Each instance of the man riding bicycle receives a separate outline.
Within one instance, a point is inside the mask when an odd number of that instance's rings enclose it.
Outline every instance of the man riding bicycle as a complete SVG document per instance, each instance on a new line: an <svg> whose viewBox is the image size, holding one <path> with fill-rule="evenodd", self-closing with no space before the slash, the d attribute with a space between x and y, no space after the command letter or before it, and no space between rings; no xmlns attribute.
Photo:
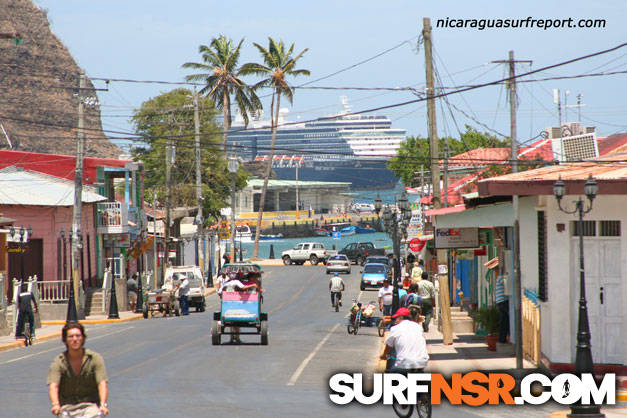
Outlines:
<svg viewBox="0 0 627 418"><path fill-rule="evenodd" d="M411 313L409 309L405 307L400 307L392 317L395 319L395 324L391 329L385 343L385 347L380 359L387 360L393 348L396 358L390 372L418 372L423 370L427 365L429 358L425 339L423 335L423 330L421 325L414 321L410 320Z"/></svg>
<svg viewBox="0 0 627 418"><path fill-rule="evenodd" d="M35 328L33 308L31 302L34 306L34 312L37 312L38 308L35 298L32 292L28 291L28 283L21 283L21 291L17 297L18 317L15 339L17 339L24 336L24 331L25 325L29 327L31 337L35 337Z"/></svg>
<svg viewBox="0 0 627 418"><path fill-rule="evenodd" d="M107 378L104 361L101 355L83 347L86 337L84 327L79 323L74 321L66 323L62 330L62 340L66 346L67 350L56 357L52 362L47 379L49 387L49 397L52 405L51 410L52 414L57 415L63 413L71 417L77 417L105 415L109 413L107 402L108 393Z"/></svg>
<svg viewBox="0 0 627 418"><path fill-rule="evenodd" d="M343 280L340 278L338 273L334 273L333 277L330 279L329 286L330 291L331 295L331 299L332 307L335 307L335 298L337 298L338 304L340 306L342 306L342 302L341 300L342 296L341 292L345 290L345 286Z"/></svg>

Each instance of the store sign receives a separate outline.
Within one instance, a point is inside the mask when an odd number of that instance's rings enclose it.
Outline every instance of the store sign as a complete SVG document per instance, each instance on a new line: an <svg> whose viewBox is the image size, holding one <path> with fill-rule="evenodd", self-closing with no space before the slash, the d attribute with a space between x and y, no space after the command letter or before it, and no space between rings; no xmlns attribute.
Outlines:
<svg viewBox="0 0 627 418"><path fill-rule="evenodd" d="M475 248L479 247L479 239L478 228L436 228L435 233L435 248Z"/></svg>

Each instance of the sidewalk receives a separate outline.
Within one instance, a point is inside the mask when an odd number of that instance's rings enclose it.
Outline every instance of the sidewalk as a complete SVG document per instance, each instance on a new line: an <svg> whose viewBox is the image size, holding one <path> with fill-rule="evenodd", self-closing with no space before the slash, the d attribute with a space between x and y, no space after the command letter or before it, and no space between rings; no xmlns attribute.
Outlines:
<svg viewBox="0 0 627 418"><path fill-rule="evenodd" d="M58 321L42 321L42 327L37 329L34 344L51 339L61 339L61 330L66 321L60 320ZM84 320L80 320L79 322L86 325L96 324L115 323L127 322L137 320L143 318L142 314L137 314L129 311L119 313L120 319L108 319L108 315L93 315L89 316ZM16 340L14 335L8 336L0 336L0 352L17 348L24 346L23 339Z"/></svg>

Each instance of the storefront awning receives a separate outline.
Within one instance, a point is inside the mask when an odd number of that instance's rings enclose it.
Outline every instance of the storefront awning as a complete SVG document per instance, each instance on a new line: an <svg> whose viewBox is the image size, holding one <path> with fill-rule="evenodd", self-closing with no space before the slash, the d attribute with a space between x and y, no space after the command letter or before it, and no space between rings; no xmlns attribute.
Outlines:
<svg viewBox="0 0 627 418"><path fill-rule="evenodd" d="M426 210L424 213L425 216L432 216L443 215L462 212L466 210L466 206L464 205L460 205L456 206L436 209Z"/></svg>

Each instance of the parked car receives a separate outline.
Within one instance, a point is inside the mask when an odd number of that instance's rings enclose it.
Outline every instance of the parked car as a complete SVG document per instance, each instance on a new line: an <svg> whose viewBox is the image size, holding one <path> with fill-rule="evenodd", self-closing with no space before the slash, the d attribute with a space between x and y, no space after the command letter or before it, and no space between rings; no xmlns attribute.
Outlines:
<svg viewBox="0 0 627 418"><path fill-rule="evenodd" d="M389 267L384 264L378 263L370 263L366 264L361 272L360 290L364 290L368 287L380 288L384 285L384 280L388 278Z"/></svg>
<svg viewBox="0 0 627 418"><path fill-rule="evenodd" d="M338 254L335 250L327 250L321 242L305 242L297 244L293 249L283 251L281 256L285 265L289 265L293 263L301 265L308 260L310 261L312 265L317 265L319 261L325 262L330 256Z"/></svg>
<svg viewBox="0 0 627 418"><path fill-rule="evenodd" d="M328 274L332 272L343 272L349 274L351 273L351 269L350 260L345 256L347 255L339 254L330 257L327 261L326 266L326 273Z"/></svg>
<svg viewBox="0 0 627 418"><path fill-rule="evenodd" d="M372 242L355 242L349 244L337 253L344 254L348 257L350 261L360 265L364 265L367 257L372 256L378 255L383 256L385 255L385 249L377 249Z"/></svg>
<svg viewBox="0 0 627 418"><path fill-rule="evenodd" d="M370 212L370 213L375 211L375 208L373 204L363 203L357 203L353 204L352 209L353 211L359 213L366 212Z"/></svg>
<svg viewBox="0 0 627 418"><path fill-rule="evenodd" d="M190 283L190 288L188 296L189 306L196 308L196 311L204 312L206 304L205 295L205 290L206 290L200 267L193 265L187 266L175 266L167 268L163 288L167 290L173 290L186 275Z"/></svg>

